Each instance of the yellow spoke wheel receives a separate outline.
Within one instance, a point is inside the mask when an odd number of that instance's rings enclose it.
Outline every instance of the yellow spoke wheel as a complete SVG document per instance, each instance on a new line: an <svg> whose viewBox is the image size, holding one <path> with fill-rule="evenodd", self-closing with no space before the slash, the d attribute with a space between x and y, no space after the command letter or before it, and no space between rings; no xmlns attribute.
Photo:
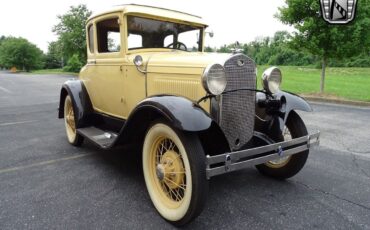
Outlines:
<svg viewBox="0 0 370 230"><path fill-rule="evenodd" d="M291 158L291 156L283 156L278 159L270 161L268 161L265 165L271 168L281 168L288 164ZM284 141L292 140L292 137L290 132L287 126L285 126L283 132Z"/></svg>
<svg viewBox="0 0 370 230"><path fill-rule="evenodd" d="M199 141L195 136L178 135L169 125L160 122L153 125L148 131L145 138L143 149L143 171L146 184L149 195L155 207L162 217L176 225L183 225L198 215L203 207L206 194L208 190L208 182L205 176L205 157ZM202 184L198 183L202 181Z"/></svg>
<svg viewBox="0 0 370 230"><path fill-rule="evenodd" d="M68 141L73 145L78 146L82 144L83 138L82 136L77 133L76 128L75 118L72 101L70 96L68 94L65 99L64 106L64 115L65 127Z"/></svg>
<svg viewBox="0 0 370 230"><path fill-rule="evenodd" d="M280 180L289 178L295 175L302 169L306 162L310 150L306 150L299 153L293 155L287 156L283 156L275 160L269 161L264 164L256 165L256 168L264 175ZM282 133L282 137L274 141L286 141L307 135L307 130L305 124L297 113L293 111L291 111L288 117L286 124Z"/></svg>

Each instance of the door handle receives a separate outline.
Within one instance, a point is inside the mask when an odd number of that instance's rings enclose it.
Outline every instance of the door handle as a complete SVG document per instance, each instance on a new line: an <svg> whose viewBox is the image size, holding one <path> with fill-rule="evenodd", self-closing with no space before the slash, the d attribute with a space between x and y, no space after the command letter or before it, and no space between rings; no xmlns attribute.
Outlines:
<svg viewBox="0 0 370 230"><path fill-rule="evenodd" d="M89 63L87 64L96 64L96 60L91 60L87 62Z"/></svg>

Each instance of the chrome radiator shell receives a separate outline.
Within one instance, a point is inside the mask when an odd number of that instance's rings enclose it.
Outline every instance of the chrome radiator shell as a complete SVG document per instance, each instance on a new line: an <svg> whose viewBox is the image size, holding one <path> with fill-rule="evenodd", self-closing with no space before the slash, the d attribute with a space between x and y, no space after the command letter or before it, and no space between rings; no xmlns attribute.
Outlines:
<svg viewBox="0 0 370 230"><path fill-rule="evenodd" d="M235 92L229 93L222 95L220 100L219 123L228 141L229 145L232 150L237 150L245 144L252 138L254 129L255 107L255 91L240 90ZM230 57L224 64L227 80L227 85L225 91L246 88L256 89L256 66L253 60L242 54L237 54Z"/></svg>

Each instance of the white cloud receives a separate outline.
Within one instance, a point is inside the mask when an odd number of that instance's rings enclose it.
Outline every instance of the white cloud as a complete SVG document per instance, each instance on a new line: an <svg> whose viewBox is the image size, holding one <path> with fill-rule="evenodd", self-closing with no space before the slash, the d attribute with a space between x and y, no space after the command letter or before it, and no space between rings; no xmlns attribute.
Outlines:
<svg viewBox="0 0 370 230"><path fill-rule="evenodd" d="M209 37L206 42L213 47L231 43L237 40L240 42L248 42L259 36L272 36L277 30L287 30L292 31L292 29L278 21L274 16L278 11L278 7L284 4L284 0L232 0L224 1L178 0L139 0L131 2L138 4L152 5L186 12L202 16L208 23L216 35L211 39ZM61 1L43 0L6 0L1 3L0 12L0 35L23 37L34 43L43 50L47 51L48 42L56 40L55 36L52 32L52 28L57 22L57 15L65 13L71 5L86 4L88 8L94 12L98 12L111 6L123 4L120 0L107 0L103 1L95 0L65 0Z"/></svg>

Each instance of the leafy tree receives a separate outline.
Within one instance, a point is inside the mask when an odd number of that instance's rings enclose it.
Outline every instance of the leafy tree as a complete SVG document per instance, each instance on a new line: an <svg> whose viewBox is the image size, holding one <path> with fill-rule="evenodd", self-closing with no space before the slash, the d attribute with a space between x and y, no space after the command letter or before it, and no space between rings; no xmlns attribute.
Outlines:
<svg viewBox="0 0 370 230"><path fill-rule="evenodd" d="M230 47L232 45L227 46L226 44L222 46L217 50L217 52L222 53L231 53L232 51Z"/></svg>
<svg viewBox="0 0 370 230"><path fill-rule="evenodd" d="M91 16L91 11L87 9L86 5L80 5L76 6L71 6L69 11L66 14L58 16L59 23L53 27L53 31L58 35L58 41L59 41L63 51L67 58L71 58L75 53L80 58L80 62L85 63L86 61L87 50L86 49L85 30L85 26L86 20Z"/></svg>
<svg viewBox="0 0 370 230"><path fill-rule="evenodd" d="M214 49L212 47L208 46L206 46L204 50L206 52L214 52Z"/></svg>
<svg viewBox="0 0 370 230"><path fill-rule="evenodd" d="M1 37L0 35L0 47L2 43L6 38L6 37L2 35ZM4 68L3 67L2 63L0 61L0 69Z"/></svg>
<svg viewBox="0 0 370 230"><path fill-rule="evenodd" d="M44 55L42 51L35 45L31 43L27 40L23 38L8 37L1 42L0 51L0 63L5 67L10 68L14 66L18 68L24 70L29 71L33 69L39 69L43 67L43 63Z"/></svg>
<svg viewBox="0 0 370 230"><path fill-rule="evenodd" d="M0 35L0 46L1 44L6 38L6 37L2 35L1 37Z"/></svg>
<svg viewBox="0 0 370 230"><path fill-rule="evenodd" d="M62 53L61 46L59 42L50 42L48 47L48 51L45 58L45 67L46 69L61 68L62 66L63 55Z"/></svg>
<svg viewBox="0 0 370 230"><path fill-rule="evenodd" d="M286 6L279 8L279 12L277 16L282 22L294 26L297 31L290 44L298 50L306 50L314 55L320 56L322 67L321 81L320 88L320 92L324 93L325 77L325 70L329 59L337 58L341 59L358 55L365 49L369 49L370 45L370 0L364 0L358 1L358 5L357 14L355 20L349 24L345 25L331 25L325 22L320 15L320 2L317 0L285 0Z"/></svg>
<svg viewBox="0 0 370 230"><path fill-rule="evenodd" d="M83 65L83 64L80 60L77 54L74 54L68 61L67 65L63 68L64 71L69 72L79 72L81 68Z"/></svg>

